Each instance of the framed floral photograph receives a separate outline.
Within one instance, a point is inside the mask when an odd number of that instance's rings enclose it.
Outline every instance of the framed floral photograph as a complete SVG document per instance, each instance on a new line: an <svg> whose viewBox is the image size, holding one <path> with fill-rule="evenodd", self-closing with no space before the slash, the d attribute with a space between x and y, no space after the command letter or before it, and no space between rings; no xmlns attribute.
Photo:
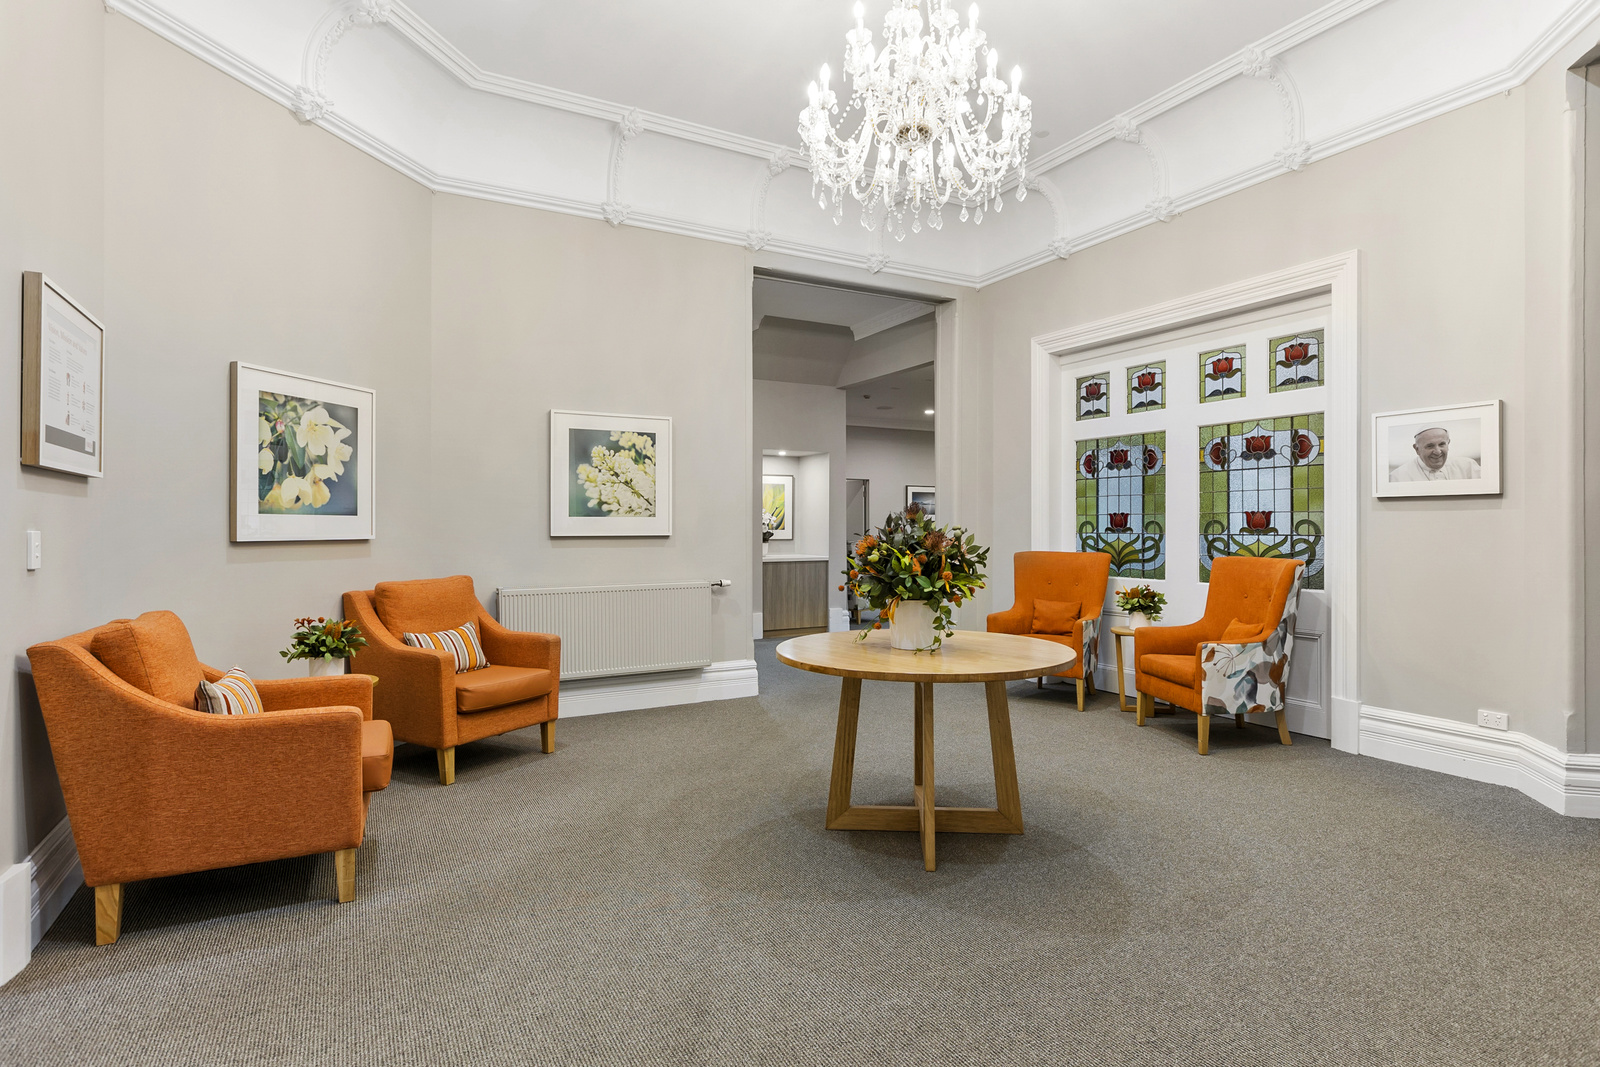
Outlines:
<svg viewBox="0 0 1600 1067"><path fill-rule="evenodd" d="M1494 495L1501 492L1500 445L1501 403L1497 400L1485 403L1406 410L1373 415L1373 481L1375 498L1472 495Z"/></svg>
<svg viewBox="0 0 1600 1067"><path fill-rule="evenodd" d="M557 537L671 536L672 451L670 418L552 410L550 457L550 536Z"/></svg>
<svg viewBox="0 0 1600 1067"><path fill-rule="evenodd" d="M92 478L103 477L102 427L103 423L104 329L94 317L40 272L23 273L22 336L22 464Z"/></svg>
<svg viewBox="0 0 1600 1067"><path fill-rule="evenodd" d="M793 512L795 479L793 475L775 474L764 474L762 480L762 523L764 532L771 532L770 540L792 540L794 536Z"/></svg>
<svg viewBox="0 0 1600 1067"><path fill-rule="evenodd" d="M375 536L374 488L375 390L239 362L231 363L230 539L234 542L368 540Z"/></svg>

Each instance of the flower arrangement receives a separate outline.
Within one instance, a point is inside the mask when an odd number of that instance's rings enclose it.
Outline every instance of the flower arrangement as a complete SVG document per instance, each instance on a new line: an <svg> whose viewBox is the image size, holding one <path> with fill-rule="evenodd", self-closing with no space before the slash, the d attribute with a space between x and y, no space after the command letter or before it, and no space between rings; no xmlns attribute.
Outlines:
<svg viewBox="0 0 1600 1067"><path fill-rule="evenodd" d="M879 530L864 536L854 545L845 574L855 595L892 621L896 607L903 601L924 602L932 609L934 637L930 650L936 650L953 629L952 610L984 585L988 551L961 527L936 527L919 504L914 503L898 514L891 514ZM881 619L872 628L881 629Z"/></svg>
<svg viewBox="0 0 1600 1067"><path fill-rule="evenodd" d="M591 449L589 462L576 467L576 476L584 485L589 508L598 509L611 516L648 518L656 515L655 435L626 431L611 431L610 440L621 447L613 449L598 444Z"/></svg>
<svg viewBox="0 0 1600 1067"><path fill-rule="evenodd" d="M329 485L345 473L345 462L353 458L353 447L345 442L353 431L331 415L326 405L299 397L262 393L258 418L258 500L261 513L285 513L324 507L333 497Z"/></svg>
<svg viewBox="0 0 1600 1067"><path fill-rule="evenodd" d="M1142 614L1152 621L1159 620L1167 601L1164 594L1149 585L1136 585L1117 590L1115 596L1118 608L1128 614Z"/></svg>
<svg viewBox="0 0 1600 1067"><path fill-rule="evenodd" d="M295 619L295 628L288 648L279 653L289 661L302 659L346 659L368 644L356 623L343 620L329 620L324 617L308 618Z"/></svg>

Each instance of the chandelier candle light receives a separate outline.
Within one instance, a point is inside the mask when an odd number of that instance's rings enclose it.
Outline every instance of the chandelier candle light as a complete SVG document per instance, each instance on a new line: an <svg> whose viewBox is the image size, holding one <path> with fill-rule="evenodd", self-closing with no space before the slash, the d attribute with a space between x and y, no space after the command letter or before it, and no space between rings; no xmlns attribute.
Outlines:
<svg viewBox="0 0 1600 1067"><path fill-rule="evenodd" d="M875 50L862 3L855 3L856 28L848 32L844 71L853 88L842 113L827 64L808 89L810 104L799 115L799 133L809 154L814 194L823 209L832 201L835 224L841 220L846 191L862 204L861 224L875 230L881 213L889 233L903 241L908 214L912 232L920 231L924 220L935 230L942 228L943 210L953 199L960 204L960 220L967 221L970 209L980 225L986 209L1002 210L1001 185L1016 171L1018 201L1025 199L1026 158L1031 130L1031 100L1020 93L1021 67L1013 67L1009 86L996 75L999 57L978 28L978 5L971 6L966 30L947 0L893 0L884 22L884 48ZM861 123L853 135L841 136L830 118L838 114L841 130L857 110ZM868 171L868 158L876 145L875 165ZM980 53L988 74L978 77ZM999 136L990 132L998 114Z"/></svg>

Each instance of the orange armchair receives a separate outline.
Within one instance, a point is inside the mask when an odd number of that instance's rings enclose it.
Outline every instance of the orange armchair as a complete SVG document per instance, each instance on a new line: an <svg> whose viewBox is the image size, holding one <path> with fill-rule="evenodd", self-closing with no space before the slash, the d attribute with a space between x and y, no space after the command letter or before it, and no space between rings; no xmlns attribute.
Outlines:
<svg viewBox="0 0 1600 1067"><path fill-rule="evenodd" d="M362 842L370 793L388 786L394 741L387 723L372 721L372 678L347 676L256 682L266 714L238 716L213 715L196 710L195 692L202 678L215 682L222 673L197 661L187 630L175 614L158 610L27 649L86 884L95 889L97 944L115 943L120 933L123 887L127 882L334 851L339 901L354 899L355 851Z"/></svg>
<svg viewBox="0 0 1600 1067"><path fill-rule="evenodd" d="M1284 746L1292 743L1286 724L1285 703L1303 563L1287 559L1229 557L1213 560L1205 614L1198 622L1184 626L1144 626L1133 631L1137 698L1137 723L1142 727L1157 698L1198 715L1198 752L1208 754L1211 714L1233 714L1237 726L1243 726L1246 713L1275 713L1279 739Z"/></svg>
<svg viewBox="0 0 1600 1067"><path fill-rule="evenodd" d="M1066 552L1018 552L1014 556L1015 586L1013 608L987 616L987 631L1025 635L1067 645L1078 655L1072 666L1054 676L1077 680L1077 710L1084 711L1085 691L1094 692L1093 678L1098 652L1098 627L1110 573L1111 556L1104 553ZM1050 607L1036 611L1038 602L1045 602Z"/></svg>
<svg viewBox="0 0 1600 1067"><path fill-rule="evenodd" d="M345 592L343 599L345 618L358 623L369 644L354 655L351 669L380 677L375 696L376 715L392 724L396 739L436 749L440 784L454 784L456 746L539 723L544 753L554 752L553 730L558 714L560 637L507 630L491 617L478 600L469 575L438 579L378 583L374 590ZM457 674L450 652L406 646L401 634L439 632L463 626L475 622L489 667Z"/></svg>

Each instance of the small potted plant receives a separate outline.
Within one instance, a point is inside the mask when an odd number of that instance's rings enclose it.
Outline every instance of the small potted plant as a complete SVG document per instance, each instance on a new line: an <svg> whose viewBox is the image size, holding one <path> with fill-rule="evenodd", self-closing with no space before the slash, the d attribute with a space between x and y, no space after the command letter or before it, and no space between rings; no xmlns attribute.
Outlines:
<svg viewBox="0 0 1600 1067"><path fill-rule="evenodd" d="M1118 608L1129 615L1127 624L1128 628L1136 628L1158 621L1166 604L1166 596L1149 584L1126 587L1118 590L1115 594Z"/></svg>
<svg viewBox="0 0 1600 1067"><path fill-rule="evenodd" d="M936 527L920 505L912 504L901 513L890 515L881 529L858 540L850 555L846 572L849 588L890 622L891 648L916 651L938 651L943 640L954 628L952 608L984 586L988 549L978 545L973 537L960 527ZM871 629L882 628L879 620Z"/></svg>
<svg viewBox="0 0 1600 1067"><path fill-rule="evenodd" d="M343 673L345 660L367 644L358 626L352 622L322 617L308 618L295 619L295 627L289 647L279 652L287 661L307 660L311 676Z"/></svg>

